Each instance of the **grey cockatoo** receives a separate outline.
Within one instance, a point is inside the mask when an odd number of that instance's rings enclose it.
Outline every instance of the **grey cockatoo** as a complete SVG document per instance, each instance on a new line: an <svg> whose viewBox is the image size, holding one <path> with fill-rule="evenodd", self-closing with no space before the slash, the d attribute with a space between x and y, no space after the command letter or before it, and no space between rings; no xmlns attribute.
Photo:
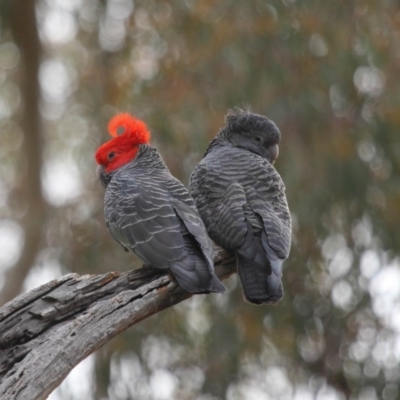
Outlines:
<svg viewBox="0 0 400 400"><path fill-rule="evenodd" d="M240 278L245 300L255 304L274 304L283 297L283 291L281 281L283 261L288 257L291 243L291 218L285 194L285 187L281 178L273 165L279 153L278 146L281 135L279 130L273 122L264 116L240 110L229 112L226 118L226 126L222 128L211 142L203 158L195 168L190 179L190 191L211 238L220 246L235 253L237 260L238 273Z"/></svg>
<svg viewBox="0 0 400 400"><path fill-rule="evenodd" d="M150 133L144 123L128 114L119 114L109 122L109 131L113 138L98 149L95 156L100 180L105 188L104 208L106 223L113 237L126 249L134 253L151 266L170 270L180 285L186 290L193 293L212 292L224 292L224 287L215 274L212 256L212 244L188 190L175 178L170 173L157 151L149 145ZM118 136L117 130L124 127L124 132Z"/></svg>

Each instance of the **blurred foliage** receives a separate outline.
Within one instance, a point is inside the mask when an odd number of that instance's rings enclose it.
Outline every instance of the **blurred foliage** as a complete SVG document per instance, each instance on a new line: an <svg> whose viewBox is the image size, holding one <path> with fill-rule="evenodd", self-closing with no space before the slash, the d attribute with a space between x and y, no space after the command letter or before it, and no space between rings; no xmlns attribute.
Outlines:
<svg viewBox="0 0 400 400"><path fill-rule="evenodd" d="M277 168L284 180L294 223L292 252L284 270L285 297L276 307L255 307L244 302L235 276L226 282L229 294L200 296L157 315L121 335L95 354L95 399L283 399L395 399L399 397L400 361L400 137L400 3L393 0L316 1L312 0L251 0L244 2L223 1L124 0L37 0L36 14L43 55L38 78L41 86L42 152L42 191L47 203L41 248L26 280L25 289L71 271L83 274L128 269L141 264L113 241L103 222L103 190L95 178L94 151L107 138L106 123L117 111L129 111L148 122L154 142L174 175L186 183L193 167L200 160L210 139L216 134L229 107L245 106L274 120L283 134ZM21 149L24 137L19 121L25 113L20 71L24 62L8 23L10 1L0 2L1 23L0 30L0 244L10 252L0 257L2 270L10 269L24 250L22 217L25 208L17 196L22 175L31 173ZM57 398L83 398L60 390Z"/></svg>

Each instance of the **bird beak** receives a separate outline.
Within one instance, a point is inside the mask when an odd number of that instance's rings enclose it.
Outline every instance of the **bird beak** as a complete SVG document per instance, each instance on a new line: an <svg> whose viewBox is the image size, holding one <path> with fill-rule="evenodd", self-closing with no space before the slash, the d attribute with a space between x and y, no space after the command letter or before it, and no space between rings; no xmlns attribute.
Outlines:
<svg viewBox="0 0 400 400"><path fill-rule="evenodd" d="M275 162L278 157L279 153L279 146L276 144L269 148L269 151L271 156L272 164Z"/></svg>
<svg viewBox="0 0 400 400"><path fill-rule="evenodd" d="M97 165L96 170L96 174L99 179L100 177L105 171L105 167L102 165Z"/></svg>

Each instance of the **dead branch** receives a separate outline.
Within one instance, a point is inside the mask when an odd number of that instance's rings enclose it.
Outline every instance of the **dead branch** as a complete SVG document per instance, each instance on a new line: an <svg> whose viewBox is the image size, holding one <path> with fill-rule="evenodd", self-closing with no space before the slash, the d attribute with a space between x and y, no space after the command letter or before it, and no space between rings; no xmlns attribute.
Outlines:
<svg viewBox="0 0 400 400"><path fill-rule="evenodd" d="M45 399L62 381L77 364L104 344L129 327L152 315L193 296L179 287L173 278L153 269L144 268L123 273L111 272L100 275L84 275L70 274L41 286L12 300L0 309L0 399L27 400ZM220 279L224 279L236 271L234 260L228 253L220 249L215 257L216 271Z"/></svg>

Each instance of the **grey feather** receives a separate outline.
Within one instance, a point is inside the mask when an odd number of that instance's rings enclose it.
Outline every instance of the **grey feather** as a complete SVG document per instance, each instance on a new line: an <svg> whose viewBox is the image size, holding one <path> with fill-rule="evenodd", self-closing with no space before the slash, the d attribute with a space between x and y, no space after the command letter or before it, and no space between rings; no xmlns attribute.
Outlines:
<svg viewBox="0 0 400 400"><path fill-rule="evenodd" d="M204 225L188 191L179 181L172 176L156 150L148 145L141 145L139 151L134 160L119 169L113 173L106 188L104 203L104 208L106 223L113 237L125 248L137 255L148 264L158 268L169 269L183 288L193 293L214 292L224 292L225 288L216 276L214 272L212 253L212 244L208 236Z"/></svg>
<svg viewBox="0 0 400 400"><path fill-rule="evenodd" d="M280 176L271 163L277 154L275 147L280 139L280 133L274 124L265 117L248 113L227 116L227 124L212 141L205 155L193 172L190 179L190 190L210 236L217 244L235 253L237 257L239 276L241 280L245 299L256 304L273 304L283 296L281 281L283 261L289 256L291 240L291 220L285 194L285 187Z"/></svg>

